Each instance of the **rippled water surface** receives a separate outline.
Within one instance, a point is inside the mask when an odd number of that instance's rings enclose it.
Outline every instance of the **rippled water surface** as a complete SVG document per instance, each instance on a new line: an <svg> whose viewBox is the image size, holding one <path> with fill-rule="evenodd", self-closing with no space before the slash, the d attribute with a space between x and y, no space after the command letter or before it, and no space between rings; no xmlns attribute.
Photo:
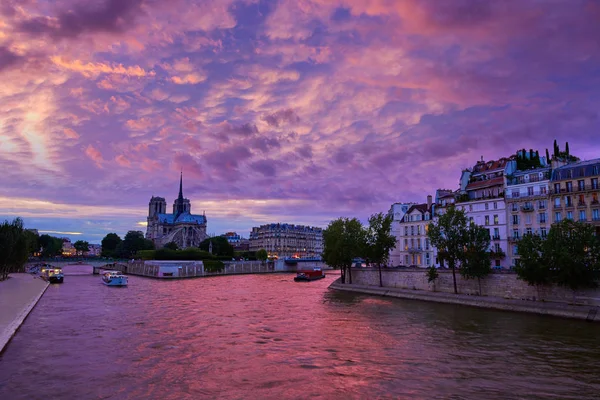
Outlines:
<svg viewBox="0 0 600 400"><path fill-rule="evenodd" d="M250 399L311 398L352 399L394 398L421 399L600 399L600 325L580 321L483 310L472 308L336 292L326 289L335 277L308 283L294 283L290 274L229 276L175 281L161 281L131 276L127 288L104 287L96 275L72 275L76 267L65 267L65 284L51 285L0 358L0 400L25 399L183 399L216 398Z"/></svg>

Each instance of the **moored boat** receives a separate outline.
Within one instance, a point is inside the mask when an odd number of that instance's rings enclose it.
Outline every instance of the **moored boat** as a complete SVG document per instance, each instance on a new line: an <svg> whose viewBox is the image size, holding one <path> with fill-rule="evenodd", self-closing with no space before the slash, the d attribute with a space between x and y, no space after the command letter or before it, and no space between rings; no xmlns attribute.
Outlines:
<svg viewBox="0 0 600 400"><path fill-rule="evenodd" d="M311 281L320 279L325 278L325 273L318 267L316 267L312 269L314 270L308 270L298 271L297 276L293 280L297 282L302 281Z"/></svg>
<svg viewBox="0 0 600 400"><path fill-rule="evenodd" d="M105 271L102 275L102 283L108 286L127 286L128 282L128 277L124 275L118 271Z"/></svg>
<svg viewBox="0 0 600 400"><path fill-rule="evenodd" d="M41 268L40 275L42 278L50 283L63 283L64 279L64 275L62 269L58 268L48 265Z"/></svg>

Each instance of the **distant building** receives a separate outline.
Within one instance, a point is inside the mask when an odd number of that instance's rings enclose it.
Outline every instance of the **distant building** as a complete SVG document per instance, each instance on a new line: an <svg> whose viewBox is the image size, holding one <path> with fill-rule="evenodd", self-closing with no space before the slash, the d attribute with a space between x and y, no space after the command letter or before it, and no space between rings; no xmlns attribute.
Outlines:
<svg viewBox="0 0 600 400"><path fill-rule="evenodd" d="M62 238L63 242L62 250L61 252L63 256L68 257L75 256L77 255L77 251L71 242L72 241L68 238Z"/></svg>
<svg viewBox="0 0 600 400"><path fill-rule="evenodd" d="M157 248L162 247L168 243L175 242L179 248L197 247L201 242L207 238L206 230L207 224L207 220L205 215L195 215L191 214L191 205L189 199L183 198L182 183L182 175L180 178L180 185L178 198L174 201L172 214L166 213L166 202L164 198L160 197L152 197L149 204L149 210L146 238L152 240Z"/></svg>
<svg viewBox="0 0 600 400"><path fill-rule="evenodd" d="M320 257L323 251L323 247L322 228L282 223L274 223L252 228L250 235L249 246L250 251L257 251L261 249L265 249L270 257L276 258L289 257Z"/></svg>
<svg viewBox="0 0 600 400"><path fill-rule="evenodd" d="M100 256L101 254L102 248L100 244L89 244L89 251L85 253L85 256L89 257L93 257Z"/></svg>
<svg viewBox="0 0 600 400"><path fill-rule="evenodd" d="M401 224L405 214L406 214L410 207L416 203L393 203L387 215L391 215L393 219L390 233L396 238L397 242L395 247L390 251L388 263L389 266L397 266L402 264L401 255L402 248L399 243L401 230Z"/></svg>
<svg viewBox="0 0 600 400"><path fill-rule="evenodd" d="M241 237L240 235L235 232L228 232L223 236L225 236L229 244L233 246L235 251L248 251L249 249L249 240Z"/></svg>

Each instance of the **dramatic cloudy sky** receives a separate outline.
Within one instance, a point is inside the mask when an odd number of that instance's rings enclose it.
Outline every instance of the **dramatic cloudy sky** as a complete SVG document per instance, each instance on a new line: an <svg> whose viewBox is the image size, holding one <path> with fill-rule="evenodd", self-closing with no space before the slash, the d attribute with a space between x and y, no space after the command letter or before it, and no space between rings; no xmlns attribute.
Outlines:
<svg viewBox="0 0 600 400"><path fill-rule="evenodd" d="M179 171L184 170L184 195L191 199L193 213L207 212L209 233L219 234L232 229L247 237L250 227L269 222L287 222L323 226L338 216L368 217L398 201L422 201L437 188L456 188L460 171L483 156L486 160L510 155L518 148L551 148L553 139L568 141L572 152L585 159L600 157L600 1L518 0L513 1L435 0L0 0L0 220L22 215L27 226L97 243L108 231L122 234L131 229L143 230L150 196L166 196L169 208L177 194Z"/></svg>

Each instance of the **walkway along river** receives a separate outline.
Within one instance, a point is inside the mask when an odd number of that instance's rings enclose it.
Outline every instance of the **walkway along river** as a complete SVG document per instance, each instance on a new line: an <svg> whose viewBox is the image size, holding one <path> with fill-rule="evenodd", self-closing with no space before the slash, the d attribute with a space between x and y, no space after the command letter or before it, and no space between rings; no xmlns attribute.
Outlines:
<svg viewBox="0 0 600 400"><path fill-rule="evenodd" d="M600 325L581 321L340 292L326 289L338 275L310 283L294 283L292 274L230 276L168 281L131 276L128 288L110 288L102 285L97 275L67 275L63 285L51 285L0 358L0 399L196 399L200 398L283 399L324 398L331 399L396 398L421 399L597 399L600 392Z"/></svg>

